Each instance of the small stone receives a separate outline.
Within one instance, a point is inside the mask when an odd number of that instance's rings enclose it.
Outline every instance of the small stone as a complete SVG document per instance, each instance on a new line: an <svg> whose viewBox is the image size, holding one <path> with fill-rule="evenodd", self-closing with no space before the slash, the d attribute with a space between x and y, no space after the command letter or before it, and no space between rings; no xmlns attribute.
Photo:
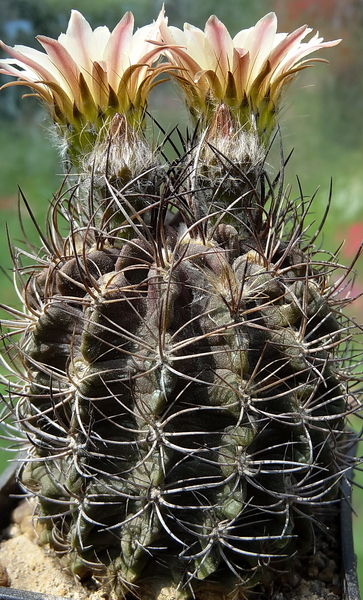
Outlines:
<svg viewBox="0 0 363 600"><path fill-rule="evenodd" d="M314 564L314 565L309 566L308 573L309 577L313 579L317 577L319 573L319 571L318 567Z"/></svg>
<svg viewBox="0 0 363 600"><path fill-rule="evenodd" d="M298 586L300 584L301 580L301 576L296 572L291 572L289 575L289 581L290 585L294 588Z"/></svg>
<svg viewBox="0 0 363 600"><path fill-rule="evenodd" d="M333 580L334 574L334 572L328 567L327 567L321 571L318 575L318 579L323 582L325 583L329 583Z"/></svg>
<svg viewBox="0 0 363 600"><path fill-rule="evenodd" d="M314 562L318 568L319 570L323 570L327 565L321 552L319 550L314 557Z"/></svg>
<svg viewBox="0 0 363 600"><path fill-rule="evenodd" d="M334 586L340 587L340 578L339 574L335 574L333 578L332 583Z"/></svg>
<svg viewBox="0 0 363 600"><path fill-rule="evenodd" d="M6 569L0 562L0 586L4 587L8 587L10 586L10 582L8 574Z"/></svg>
<svg viewBox="0 0 363 600"><path fill-rule="evenodd" d="M56 590L57 595L61 596L59 597L64 597L66 595L67 591L67 589L65 587L59 586Z"/></svg>
<svg viewBox="0 0 363 600"><path fill-rule="evenodd" d="M333 571L335 574L337 571L337 566L336 562L332 559L330 559L327 564L327 567Z"/></svg>
<svg viewBox="0 0 363 600"><path fill-rule="evenodd" d="M12 517L12 521L18 525L22 525L21 524L25 518L32 517L33 512L31 504L28 502L22 502L13 510Z"/></svg>

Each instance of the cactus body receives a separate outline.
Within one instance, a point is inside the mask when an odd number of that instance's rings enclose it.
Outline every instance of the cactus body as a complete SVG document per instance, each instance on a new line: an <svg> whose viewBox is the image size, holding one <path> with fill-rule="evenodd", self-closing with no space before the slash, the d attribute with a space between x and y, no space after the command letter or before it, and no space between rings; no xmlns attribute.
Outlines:
<svg viewBox="0 0 363 600"><path fill-rule="evenodd" d="M337 289L326 282L334 264L318 260L304 233L305 204L286 199L280 186L270 184L260 158L240 175L218 157L218 178L211 177L211 161L189 168L190 150L164 177L163 194L156 183L146 198L131 184L121 190L108 183L103 212L92 215L91 205L80 210L78 202L84 183L65 202L61 196L51 212L48 239L32 269L17 267L22 280L25 310L22 338L8 351L23 364L23 381L14 386L17 421L32 444L18 476L24 488L38 499L38 519L44 524L43 539L68 556L73 572L83 580L104 577L120 595L158 581L175 587L181 594L197 594L210 585L222 585L225 593L242 594L245 588L267 583L272 570L286 569L291 557L310 548L321 508L335 500L346 464L343 451L348 439L345 418L352 404L349 375L345 366L347 325L334 298ZM67 214L70 224L69 236L60 235L57 219ZM116 203L119 219L111 220ZM19 331L19 319L12 325Z"/></svg>

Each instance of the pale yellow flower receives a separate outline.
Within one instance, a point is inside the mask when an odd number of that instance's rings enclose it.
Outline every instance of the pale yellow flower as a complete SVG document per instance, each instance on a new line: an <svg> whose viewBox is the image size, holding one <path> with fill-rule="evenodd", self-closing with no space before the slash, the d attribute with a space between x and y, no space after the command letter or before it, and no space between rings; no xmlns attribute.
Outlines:
<svg viewBox="0 0 363 600"><path fill-rule="evenodd" d="M190 110L198 118L203 117L210 121L217 106L222 103L228 106L241 124L256 126L259 133L270 132L273 128L283 89L295 76L297 72L312 63L304 58L317 50L337 45L341 40L324 42L317 32L308 42L302 42L312 30L305 25L289 34L277 32L277 19L275 13L270 13L265 16L253 27L241 31L232 39L225 25L214 15L209 18L203 31L189 24L185 24L183 30L167 25L165 18L160 23L160 31L166 57L178 69L174 75L184 90Z"/></svg>
<svg viewBox="0 0 363 600"><path fill-rule="evenodd" d="M144 26L133 33L134 19L132 13L127 12L111 33L107 27L99 27L93 30L85 18L77 11L73 9L66 33L59 36L58 41L44 36L37 37L45 52L24 46L10 47L0 41L0 45L12 58L0 60L0 72L19 79L4 85L27 85L44 101L54 121L59 124L63 133L66 127L76 134L83 132L83 136L100 130L117 113L124 115L132 125L141 124L149 92L154 84L154 79L167 65L151 68L160 54L160 49L151 42L159 39L159 28L164 17L163 9L155 23Z"/></svg>

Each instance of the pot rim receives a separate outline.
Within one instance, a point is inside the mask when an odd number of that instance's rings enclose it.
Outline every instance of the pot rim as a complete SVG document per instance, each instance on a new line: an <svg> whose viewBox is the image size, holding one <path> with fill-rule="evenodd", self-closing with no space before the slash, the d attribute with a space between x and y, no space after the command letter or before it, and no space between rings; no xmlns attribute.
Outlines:
<svg viewBox="0 0 363 600"><path fill-rule="evenodd" d="M353 511L351 502L352 498L353 474L353 461L356 454L358 440L355 440L353 444L348 448L347 455L351 460L351 465L342 478L340 486L341 499L340 506L340 523L341 541L342 563L343 595L343 600L361 600L357 569L357 561L354 549L353 526L352 519Z"/></svg>

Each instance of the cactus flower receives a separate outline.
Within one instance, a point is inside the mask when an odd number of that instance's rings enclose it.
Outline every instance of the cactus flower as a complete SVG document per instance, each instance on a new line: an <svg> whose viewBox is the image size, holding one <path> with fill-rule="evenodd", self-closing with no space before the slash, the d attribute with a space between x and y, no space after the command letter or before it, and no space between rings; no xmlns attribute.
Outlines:
<svg viewBox="0 0 363 600"><path fill-rule="evenodd" d="M209 18L203 31L187 23L183 30L167 25L166 20L160 21L160 29L165 48L164 52L170 62L179 69L174 75L184 90L190 111L199 119L202 114L208 121L213 117L217 104L225 103L238 118L239 124L244 126L250 123L257 126L258 132L263 135L272 131L284 87L294 78L297 72L310 65L310 60L304 60L306 56L320 49L337 45L341 40L324 42L317 32L308 42L302 42L312 30L305 25L290 33L277 33L277 19L275 13L271 12L258 21L256 25L248 29L242 30L232 38L224 24L214 15Z"/></svg>
<svg viewBox="0 0 363 600"><path fill-rule="evenodd" d="M93 132L97 132L117 113L124 114L132 126L138 125L142 122L148 94L153 84L155 76L164 69L166 65L151 67L160 54L160 49L151 42L159 37L159 26L164 18L163 9L154 23L144 26L133 33L134 19L132 12L127 12L111 33L105 25L94 30L80 12L73 9L66 33L62 33L57 40L42 36L36 37L46 52L23 46L9 47L0 40L0 45L12 58L0 60L0 73L18 78L18 80L7 83L3 87L14 85L26 85L32 89L36 95L44 101L53 119L60 127L62 135L70 136L67 130L71 129L72 145L84 147L86 140L79 138Z"/></svg>

